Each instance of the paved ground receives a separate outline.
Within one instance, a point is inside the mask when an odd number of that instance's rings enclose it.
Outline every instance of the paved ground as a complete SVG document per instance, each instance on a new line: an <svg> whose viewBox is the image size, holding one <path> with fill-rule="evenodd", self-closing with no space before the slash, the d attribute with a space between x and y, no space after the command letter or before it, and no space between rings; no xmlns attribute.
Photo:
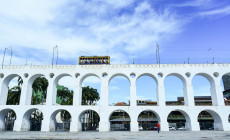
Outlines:
<svg viewBox="0 0 230 140"><path fill-rule="evenodd" d="M196 132L182 131L178 131L162 132L158 134L157 132L153 132L147 131L149 132L78 132L74 133L66 132L0 132L0 138L1 140L8 139L62 139L69 140L67 139L86 140L137 140L230 140L230 132L216 131L206 131Z"/></svg>

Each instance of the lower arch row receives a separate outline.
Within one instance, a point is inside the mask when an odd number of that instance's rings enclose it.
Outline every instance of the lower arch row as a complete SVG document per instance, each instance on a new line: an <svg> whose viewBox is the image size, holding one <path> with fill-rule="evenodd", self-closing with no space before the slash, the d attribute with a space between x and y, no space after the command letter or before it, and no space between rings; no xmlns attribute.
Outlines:
<svg viewBox="0 0 230 140"><path fill-rule="evenodd" d="M61 109L53 112L50 117L49 131L69 131L72 119L71 114L66 110ZM42 129L43 114L40 110L36 109L29 109L23 116L22 122L20 130L23 131L41 131ZM204 110L199 113L197 120L199 122L200 130L223 130L222 120L218 114L212 111ZM187 130L191 130L192 125L189 116L185 112L179 111L171 111L168 115L167 119L168 125L168 130L181 130L179 129ZM92 110L85 110L79 115L78 120L79 125L78 126L78 131L85 131L92 130L97 131L99 130L100 116L96 111ZM122 110L115 110L110 114L109 119L110 131L123 130L127 131L131 129L131 119L128 113ZM146 110L141 112L138 116L137 120L138 126L138 131L145 130L156 130L156 124L161 122L159 115L155 112ZM14 125L17 118L16 114L13 110L9 109L5 109L0 112L0 130L14 130ZM229 114L228 119L230 123L230 116Z"/></svg>

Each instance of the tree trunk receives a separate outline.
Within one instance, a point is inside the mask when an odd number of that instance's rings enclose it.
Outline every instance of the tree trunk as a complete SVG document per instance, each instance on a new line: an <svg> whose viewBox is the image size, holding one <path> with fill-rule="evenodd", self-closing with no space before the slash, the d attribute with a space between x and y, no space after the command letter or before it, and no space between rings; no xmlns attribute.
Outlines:
<svg viewBox="0 0 230 140"><path fill-rule="evenodd" d="M38 90L36 93L36 99L35 103L37 106L37 100Z"/></svg>

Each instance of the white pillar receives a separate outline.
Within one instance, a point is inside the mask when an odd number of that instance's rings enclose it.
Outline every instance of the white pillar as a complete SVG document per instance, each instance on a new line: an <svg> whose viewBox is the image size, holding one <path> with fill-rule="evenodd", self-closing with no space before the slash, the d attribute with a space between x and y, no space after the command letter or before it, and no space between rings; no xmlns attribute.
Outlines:
<svg viewBox="0 0 230 140"><path fill-rule="evenodd" d="M160 115L160 123L159 121L160 127L160 131L169 131L169 125L167 121L167 117L169 117L163 113L164 114Z"/></svg>
<svg viewBox="0 0 230 140"><path fill-rule="evenodd" d="M23 115L25 115L19 112L15 112L17 116L16 121L15 119L13 131L21 131L22 125L22 123Z"/></svg>
<svg viewBox="0 0 230 140"><path fill-rule="evenodd" d="M79 77L75 79L74 80L74 89L73 102L73 106L80 106L81 105L82 93L82 88L80 84L80 77Z"/></svg>
<svg viewBox="0 0 230 140"><path fill-rule="evenodd" d="M184 94L185 92L184 97L184 102L185 104L183 105L190 106L195 106L194 99L193 89L192 85L192 81L190 80L186 80L186 87L184 87L184 91L185 89Z"/></svg>
<svg viewBox="0 0 230 140"><path fill-rule="evenodd" d="M8 83L7 85L8 81L4 81L4 83L2 79L1 78L0 85L0 105L6 105L7 96L8 90Z"/></svg>
<svg viewBox="0 0 230 140"><path fill-rule="evenodd" d="M70 125L70 132L76 132L81 131L81 128L79 126L80 121L79 120L79 116L80 114L76 112L71 112L71 115L72 119Z"/></svg>
<svg viewBox="0 0 230 140"><path fill-rule="evenodd" d="M48 132L50 131L50 127L49 129L50 125L50 115L52 114L48 113L44 113L42 122L41 127L41 131Z"/></svg>
<svg viewBox="0 0 230 140"><path fill-rule="evenodd" d="M110 127L109 116L111 114L108 114L109 108L108 110L109 106L109 82L108 77L101 77L101 90L100 107L100 118L99 127L99 131L102 132L110 131Z"/></svg>
<svg viewBox="0 0 230 140"><path fill-rule="evenodd" d="M51 105L56 105L56 96L55 95L57 94L57 90L56 85L54 82L54 79L48 78L50 79L47 79L49 83L49 85L47 89L47 90L46 105L50 106Z"/></svg>
<svg viewBox="0 0 230 140"><path fill-rule="evenodd" d="M158 97L157 104L159 106L165 106L166 102L165 104L165 92L164 85L164 81L163 76L162 78L158 78L158 82L157 93L157 99Z"/></svg>
<svg viewBox="0 0 230 140"><path fill-rule="evenodd" d="M101 94L100 103L100 107L108 107L109 105L109 82L108 84L109 80L108 82L108 77L101 77Z"/></svg>
<svg viewBox="0 0 230 140"><path fill-rule="evenodd" d="M221 118L222 122L221 121L222 125L223 131L230 131L230 124L228 120L229 114L228 112L220 114L219 114Z"/></svg>
<svg viewBox="0 0 230 140"><path fill-rule="evenodd" d="M30 83L29 85L28 79L24 79L23 82L21 91L20 100L20 105L30 105L31 103L32 89L29 89ZM32 87L32 84L31 85Z"/></svg>
<svg viewBox="0 0 230 140"><path fill-rule="evenodd" d="M136 97L136 88L135 79L131 79L130 82L131 82L130 85L130 106L135 107L137 106Z"/></svg>
<svg viewBox="0 0 230 140"><path fill-rule="evenodd" d="M220 80L219 79L214 81L213 82L211 85L211 90L212 102L214 106L223 106L225 105L223 96L223 92L220 84Z"/></svg>
<svg viewBox="0 0 230 140"><path fill-rule="evenodd" d="M193 114L195 113L191 113L190 115L190 119L191 123L190 121L191 125L189 126L191 126L190 130L193 131L200 131L200 126L198 120L198 116L196 115Z"/></svg>
<svg viewBox="0 0 230 140"><path fill-rule="evenodd" d="M129 112L130 118L131 119L130 126L131 131L134 132L139 131L138 124L138 120L137 122L138 118L138 115L140 115L136 113L136 108L134 107L132 107Z"/></svg>

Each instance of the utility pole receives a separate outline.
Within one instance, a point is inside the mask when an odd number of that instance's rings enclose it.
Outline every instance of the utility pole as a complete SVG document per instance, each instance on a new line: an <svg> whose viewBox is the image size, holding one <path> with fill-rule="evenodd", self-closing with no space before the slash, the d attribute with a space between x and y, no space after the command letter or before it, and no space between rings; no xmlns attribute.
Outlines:
<svg viewBox="0 0 230 140"><path fill-rule="evenodd" d="M159 46L157 42L156 45L156 55L157 65L158 63L160 68L160 59Z"/></svg>
<svg viewBox="0 0 230 140"><path fill-rule="evenodd" d="M57 57L56 60L56 66L58 63L58 55L59 51L58 50L58 46L56 45L55 47L54 45L53 52L52 64L52 68L53 68L54 60L54 54L55 52Z"/></svg>
<svg viewBox="0 0 230 140"><path fill-rule="evenodd" d="M2 64L2 68L3 70L4 61L6 52L9 52L10 54L10 61L9 65L11 65L12 53L13 55L12 47L8 48L10 47L6 48L5 47L3 58Z"/></svg>

